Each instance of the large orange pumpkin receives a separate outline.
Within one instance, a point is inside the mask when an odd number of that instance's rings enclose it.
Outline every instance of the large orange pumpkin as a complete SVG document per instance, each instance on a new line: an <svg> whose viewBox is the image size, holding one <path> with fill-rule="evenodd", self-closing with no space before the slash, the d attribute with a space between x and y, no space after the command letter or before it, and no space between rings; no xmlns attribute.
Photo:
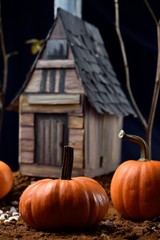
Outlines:
<svg viewBox="0 0 160 240"><path fill-rule="evenodd" d="M138 161L136 160L129 160L121 164L116 170L113 176L111 183L111 189L110 187L111 197L112 201L115 208L123 217L131 219L152 219L156 217L160 216L160 162L158 161L148 160L148 148L144 140L137 136L132 135L128 135L121 131L119 136L127 140L135 142L141 145L141 157Z"/></svg>
<svg viewBox="0 0 160 240"><path fill-rule="evenodd" d="M13 174L10 168L7 164L2 161L0 161L0 199L1 199L7 195L10 191L13 185L13 179L14 181Z"/></svg>
<svg viewBox="0 0 160 240"><path fill-rule="evenodd" d="M90 178L86 177L76 177L71 179L71 171L73 160L73 148L66 146L65 149L65 153L64 162L62 170L62 174L61 179L43 179L36 182L26 188L22 194L19 205L19 211L24 221L29 225L34 228L39 229L77 229L79 230L96 224L102 220L105 216L108 210L109 205L109 201L108 196L106 192L100 184L96 181Z"/></svg>

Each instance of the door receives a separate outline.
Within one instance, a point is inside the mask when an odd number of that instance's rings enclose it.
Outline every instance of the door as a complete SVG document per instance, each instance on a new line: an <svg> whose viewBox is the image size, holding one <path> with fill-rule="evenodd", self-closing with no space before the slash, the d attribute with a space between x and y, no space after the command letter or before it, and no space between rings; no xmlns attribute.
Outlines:
<svg viewBox="0 0 160 240"><path fill-rule="evenodd" d="M36 149L35 150L35 161L37 164L44 165L61 166L64 146L68 144L68 139L67 114L37 114L35 120L36 121L35 126L36 126L35 131L35 142Z"/></svg>

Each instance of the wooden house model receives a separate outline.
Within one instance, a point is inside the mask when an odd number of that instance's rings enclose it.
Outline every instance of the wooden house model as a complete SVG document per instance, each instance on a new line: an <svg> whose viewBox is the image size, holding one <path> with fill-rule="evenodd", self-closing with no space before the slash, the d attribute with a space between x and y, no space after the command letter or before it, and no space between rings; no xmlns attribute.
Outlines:
<svg viewBox="0 0 160 240"><path fill-rule="evenodd" d="M122 127L123 121L123 117L130 114L135 114L121 88L111 64L102 39L98 30L96 27L69 13L59 8L58 14L41 50L37 56L28 75L22 87L11 104L9 109L13 110L17 109L19 113L19 169L22 174L45 177L59 177L63 152L63 146L68 145L74 147L74 157L73 176L83 175L92 177L104 174L114 170L119 164L121 160L121 143L118 137L118 132Z"/></svg>

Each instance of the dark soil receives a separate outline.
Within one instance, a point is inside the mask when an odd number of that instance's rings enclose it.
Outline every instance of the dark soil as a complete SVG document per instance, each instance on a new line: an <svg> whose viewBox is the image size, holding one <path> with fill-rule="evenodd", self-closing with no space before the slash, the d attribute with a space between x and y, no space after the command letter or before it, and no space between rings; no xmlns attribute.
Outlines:
<svg viewBox="0 0 160 240"><path fill-rule="evenodd" d="M139 222L131 221L124 219L117 213L113 206L110 200L110 207L108 213L105 218L97 227L91 228L86 231L82 232L50 232L38 231L27 226L21 218L19 217L18 221L13 221L5 223L4 221L0 221L0 240L12 239L13 240L20 239L24 240L33 239L43 239L41 240L50 239L55 239L59 240L63 239L78 240L76 239L86 240L109 239L107 240L116 239L121 239L134 240L138 239L143 240L149 240L160 239L160 218L149 221L143 221ZM12 202L19 201L19 198L25 188L32 182L39 179L31 177L25 176L21 176L17 171L14 175L14 184L13 188L9 194L5 198L0 201L0 207L4 212L11 208ZM109 191L112 174L107 175L95 178L106 190L110 198L110 193ZM18 212L18 203L16 207Z"/></svg>

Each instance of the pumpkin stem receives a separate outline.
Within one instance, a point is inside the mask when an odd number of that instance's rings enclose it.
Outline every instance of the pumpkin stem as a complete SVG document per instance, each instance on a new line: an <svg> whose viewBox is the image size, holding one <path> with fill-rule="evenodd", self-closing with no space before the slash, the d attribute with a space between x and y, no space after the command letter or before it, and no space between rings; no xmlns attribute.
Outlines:
<svg viewBox="0 0 160 240"><path fill-rule="evenodd" d="M65 146L64 149L63 160L61 174L61 179L63 179L70 180L71 178L72 172L73 162L73 158L74 150L73 148L69 146Z"/></svg>
<svg viewBox="0 0 160 240"><path fill-rule="evenodd" d="M148 146L144 139L138 136L134 135L127 134L122 130L121 130L118 135L120 139L121 138L124 138L122 139L126 140L136 143L140 145L141 152L141 156L139 160L140 161L144 161L149 159L149 151Z"/></svg>

